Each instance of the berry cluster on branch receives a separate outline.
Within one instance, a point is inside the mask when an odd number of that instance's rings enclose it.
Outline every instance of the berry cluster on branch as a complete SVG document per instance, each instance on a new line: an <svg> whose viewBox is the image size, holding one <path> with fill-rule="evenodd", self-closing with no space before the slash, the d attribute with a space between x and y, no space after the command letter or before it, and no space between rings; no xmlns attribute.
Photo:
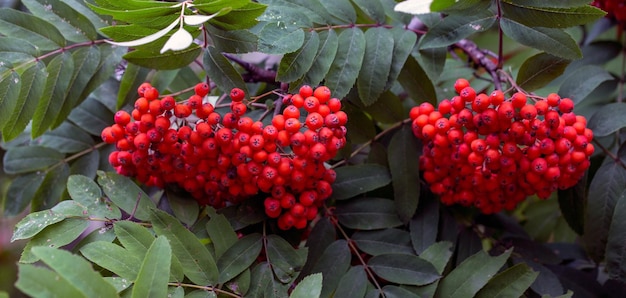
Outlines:
<svg viewBox="0 0 626 298"><path fill-rule="evenodd" d="M423 154L420 159L420 168L423 172L423 178L430 186L430 190L441 197L443 203L477 207L482 213L489 214L505 209L511 210L528 196L535 194L544 199L556 190L572 187L581 179L590 164L589 158L594 151L592 143L593 133L586 125L586 118L573 113L574 104L570 98L561 98L556 94L551 94L544 98L532 98L532 103L528 103L528 96L519 91L506 100L503 91L497 90L488 95L483 93L477 94L466 79L458 79L454 86L458 95L440 102L437 109L430 103L423 103L411 110L410 115L414 135L424 141Z"/></svg>
<svg viewBox="0 0 626 298"><path fill-rule="evenodd" d="M109 161L121 175L134 177L143 184L163 187L168 184L177 184L188 192L200 203L218 208L237 203L258 195L263 196L266 215L272 218L277 218L280 229L305 228L308 222L317 216L318 209L332 193L332 184L336 176L334 170L326 168L325 163L334 157L345 144L347 114L341 110L341 101L331 97L331 90L324 86L317 87L303 86L297 94L286 94L282 99L284 110L273 117L270 124L265 125L246 116L249 102L243 90L235 88L230 91L230 111L222 115L205 99L210 90L210 86L203 82L195 86L195 94L178 103L172 95L159 98L159 91L148 83L143 83L138 90L138 98L131 113L121 110L114 115L115 124L102 130L102 138L105 142L116 145L116 150L110 154Z"/></svg>
<svg viewBox="0 0 626 298"><path fill-rule="evenodd" d="M593 0L592 5L597 7L603 10L607 13L606 17L615 19L621 28L626 28L626 0Z"/></svg>

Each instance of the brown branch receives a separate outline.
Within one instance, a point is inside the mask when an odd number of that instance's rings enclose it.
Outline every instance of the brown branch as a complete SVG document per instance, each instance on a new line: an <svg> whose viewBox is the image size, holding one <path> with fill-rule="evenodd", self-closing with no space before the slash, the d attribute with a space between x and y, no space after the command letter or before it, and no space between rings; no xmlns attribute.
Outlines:
<svg viewBox="0 0 626 298"><path fill-rule="evenodd" d="M245 82L264 82L273 84L277 84L276 77L276 72L271 70L267 70L259 67L251 63L245 61L235 55L227 53L222 53L226 58L238 64L246 70L246 73L241 75Z"/></svg>

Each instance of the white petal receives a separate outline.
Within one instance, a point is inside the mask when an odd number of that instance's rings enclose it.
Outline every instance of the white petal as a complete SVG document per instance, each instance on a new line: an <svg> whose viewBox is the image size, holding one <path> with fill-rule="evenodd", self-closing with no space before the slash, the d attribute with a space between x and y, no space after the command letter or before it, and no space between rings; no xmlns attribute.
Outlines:
<svg viewBox="0 0 626 298"><path fill-rule="evenodd" d="M395 11L411 14L421 14L430 13L430 6L434 0L408 0L403 2L398 3L394 8Z"/></svg>
<svg viewBox="0 0 626 298"><path fill-rule="evenodd" d="M160 52L162 54L168 50L172 50L174 51L186 49L188 47L193 43L193 38L190 33L181 28L173 34L168 40L163 47Z"/></svg>
<svg viewBox="0 0 626 298"><path fill-rule="evenodd" d="M177 25L179 24L179 19L176 19L176 20L165 28L151 35L146 36L136 40L123 42L117 42L109 41L107 40L108 43L120 46L127 46L125 47L137 46L149 43L154 41L164 36L170 31Z"/></svg>
<svg viewBox="0 0 626 298"><path fill-rule="evenodd" d="M185 24L192 26L200 25L201 24L213 18L219 14L219 12L214 14L206 16L207 15L187 15L183 16Z"/></svg>

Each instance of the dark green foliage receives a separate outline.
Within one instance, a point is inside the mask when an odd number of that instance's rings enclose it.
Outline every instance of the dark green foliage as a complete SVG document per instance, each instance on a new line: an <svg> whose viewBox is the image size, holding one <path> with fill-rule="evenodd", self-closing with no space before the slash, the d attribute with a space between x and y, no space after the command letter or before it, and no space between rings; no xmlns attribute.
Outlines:
<svg viewBox="0 0 626 298"><path fill-rule="evenodd" d="M434 13L414 15L394 11L394 0L197 0L190 2L127 0L23 0L25 11L0 7L0 123L2 158L0 210L5 218L27 213L15 226L11 241L25 240L15 287L26 295L70 297L163 297L466 297L605 296L626 281L626 160L623 46L613 23L597 20L605 14L585 1L434 0L429 8ZM261 202L269 194L261 193L245 202L218 209L197 204L186 191L167 185L165 190L138 184L131 178L116 174L108 159L115 146L101 142L101 129L113 124L115 110L132 111L139 85L149 81L162 92L186 101L195 83L208 81L214 90L205 98L223 112L228 109L228 91L240 87L254 103L248 106L249 116L268 125L275 108L284 107L279 94L294 93L303 85L326 85L341 102L348 117L347 145L324 166L336 170L332 195L319 209L320 215L307 230L280 231L275 220L266 216ZM485 216L473 208L441 204L419 171L422 148L407 117L411 108L425 102L436 104L451 97L455 79L465 77L477 91L505 90L507 100L518 89L543 98L552 92L574 100L576 114L585 116L594 135L595 150L588 175L574 187L561 190L544 202L532 197L515 210ZM195 41L184 48L162 51L177 30L186 30ZM201 23L189 17L206 17Z"/></svg>

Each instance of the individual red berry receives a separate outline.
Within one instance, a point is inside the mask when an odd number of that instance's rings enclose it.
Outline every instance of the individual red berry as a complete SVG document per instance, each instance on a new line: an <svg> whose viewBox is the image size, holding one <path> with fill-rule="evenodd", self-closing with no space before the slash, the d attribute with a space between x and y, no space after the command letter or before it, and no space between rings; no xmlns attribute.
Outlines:
<svg viewBox="0 0 626 298"><path fill-rule="evenodd" d="M462 78L458 78L460 79L457 79L454 85L454 87L457 93L460 93L461 91L462 90L470 85L468 80Z"/></svg>
<svg viewBox="0 0 626 298"><path fill-rule="evenodd" d="M572 111L574 107L574 105L573 101L569 98L562 98L559 103L558 107L560 112L563 113L568 113Z"/></svg>
<svg viewBox="0 0 626 298"><path fill-rule="evenodd" d="M207 95L211 90L210 85L206 82L202 82L197 84L196 85L194 88L195 93L200 96L203 97Z"/></svg>
<svg viewBox="0 0 626 298"><path fill-rule="evenodd" d="M149 87L144 90L144 94L143 97L144 97L149 101L151 101L157 99L159 95L159 93L157 89L153 87Z"/></svg>
<svg viewBox="0 0 626 298"><path fill-rule="evenodd" d="M313 96L317 98L321 104L325 104L331 97L331 91L328 87L324 86L320 86L314 89Z"/></svg>
<svg viewBox="0 0 626 298"><path fill-rule="evenodd" d="M127 125L130 122L131 118L130 114L127 112L122 110L115 112L114 119L115 123L123 126Z"/></svg>
<svg viewBox="0 0 626 298"><path fill-rule="evenodd" d="M235 102L241 102L244 98L245 97L245 93L242 89L238 88L233 88L230 92L230 96L232 101Z"/></svg>
<svg viewBox="0 0 626 298"><path fill-rule="evenodd" d="M311 86L307 85L304 85L300 87L299 91L299 95L304 99L313 95L313 91L314 92Z"/></svg>
<svg viewBox="0 0 626 298"><path fill-rule="evenodd" d="M557 107L561 99L559 95L555 93L550 93L546 98L546 100L549 106L552 107Z"/></svg>

